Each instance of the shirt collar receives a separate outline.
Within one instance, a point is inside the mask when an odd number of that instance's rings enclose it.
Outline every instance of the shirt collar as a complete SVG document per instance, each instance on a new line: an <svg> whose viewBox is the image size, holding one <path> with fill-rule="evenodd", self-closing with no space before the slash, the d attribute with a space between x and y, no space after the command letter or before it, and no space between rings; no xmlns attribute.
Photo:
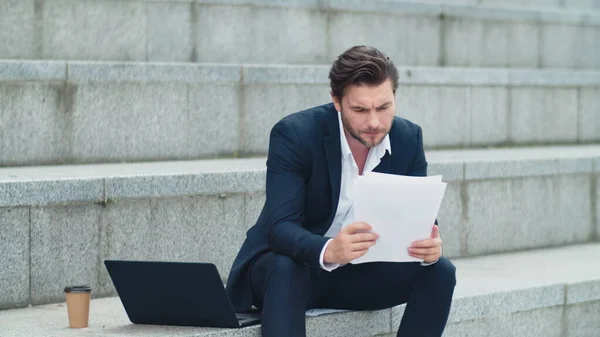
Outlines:
<svg viewBox="0 0 600 337"><path fill-rule="evenodd" d="M343 123L341 119L341 113L337 111L339 126L342 155L346 157L351 154L351 150L344 132ZM382 142L373 148L374 153L377 154L377 158L381 158L385 155L386 151L391 155L391 145L389 137L389 134L385 136Z"/></svg>

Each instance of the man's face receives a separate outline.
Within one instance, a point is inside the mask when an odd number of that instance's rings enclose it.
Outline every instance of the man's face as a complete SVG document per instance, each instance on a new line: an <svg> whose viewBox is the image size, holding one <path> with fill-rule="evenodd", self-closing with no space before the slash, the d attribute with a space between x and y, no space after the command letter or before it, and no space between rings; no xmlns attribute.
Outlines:
<svg viewBox="0 0 600 337"><path fill-rule="evenodd" d="M381 143L390 130L394 116L395 106L395 101L391 81L387 80L380 85L375 86L359 85L350 86L341 101L332 96L336 109L341 112L342 123L347 136L350 136L365 146L369 148L373 147Z"/></svg>

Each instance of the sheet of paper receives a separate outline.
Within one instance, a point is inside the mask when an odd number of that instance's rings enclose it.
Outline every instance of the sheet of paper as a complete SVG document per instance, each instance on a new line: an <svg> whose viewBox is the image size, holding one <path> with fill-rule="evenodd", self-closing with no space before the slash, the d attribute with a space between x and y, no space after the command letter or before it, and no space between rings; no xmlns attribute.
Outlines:
<svg viewBox="0 0 600 337"><path fill-rule="evenodd" d="M311 317L319 316L322 315L335 313L342 312L344 312L348 310L330 309L320 308L316 308L314 309L310 309L306 311L305 315Z"/></svg>
<svg viewBox="0 0 600 337"><path fill-rule="evenodd" d="M403 184L407 184L411 183L415 184L436 183L442 183L442 177L441 175L421 177L413 176L408 176L389 174L382 173L376 172L369 172L360 178L362 179L366 179L369 181L377 182L378 181L386 183L390 183L397 184L395 183Z"/></svg>
<svg viewBox="0 0 600 337"><path fill-rule="evenodd" d="M436 217L447 185L441 181L441 177L424 177L420 178L410 177L388 177L380 175L365 175L358 178L355 188L354 220L367 222L373 227L373 231L379 234L379 240L365 255L350 262L354 264L379 261L396 262L422 262L422 260L412 257L408 254L408 247L415 241L429 238ZM407 183L400 180L411 181Z"/></svg>

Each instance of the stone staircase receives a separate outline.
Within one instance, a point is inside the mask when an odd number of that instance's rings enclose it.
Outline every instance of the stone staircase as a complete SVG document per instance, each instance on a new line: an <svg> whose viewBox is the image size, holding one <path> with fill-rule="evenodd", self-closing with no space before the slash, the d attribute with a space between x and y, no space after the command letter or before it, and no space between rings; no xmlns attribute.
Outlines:
<svg viewBox="0 0 600 337"><path fill-rule="evenodd" d="M600 246L596 244L581 245L463 259L456 259L458 282L445 336L459 337L540 336L556 337L565 336L597 336L600 305L599 270L590 268L590 262L581 259L582 254L591 257L600 255ZM0 314L0 325L4 330L6 336L43 336L66 337L77 335L100 337L137 337L160 336L187 337L195 336L228 337L260 337L259 326L242 329L181 328L137 325L130 324L118 297L92 300L90 327L81 331L72 331L66 328L66 309L63 303L38 306L27 309L6 310ZM309 336L328 337L361 336L396 336L392 333L397 327L404 311L404 305L395 308L373 312L348 312L307 318L307 331Z"/></svg>
<svg viewBox="0 0 600 337"><path fill-rule="evenodd" d="M353 44L373 44L389 54L400 67L400 87L397 94L398 114L423 126L430 175L439 174L449 183L439 216L445 253L458 266L458 285L446 336L519 336L598 337L600 329L600 39L599 1L551 0L504 1L484 0L389 1L373 0L199 0L195 1L97 0L0 0L0 310L0 336L70 336L77 333L68 329L62 290L69 283L89 283L94 290L89 328L80 333L95 336L260 336L258 327L235 330L138 326L130 324L101 261L105 259L127 259L213 262L225 278L246 231L256 219L264 201L265 161L268 131L276 121L287 114L328 101L328 64L342 51ZM348 312L306 319L310 336L392 336L404 311L403 306L375 312Z"/></svg>
<svg viewBox="0 0 600 337"><path fill-rule="evenodd" d="M3 116L0 164L4 166L179 160L264 155L267 149L268 132L277 120L292 112L329 102L328 65L253 65L31 61L0 61L0 80L3 84ZM425 145L428 149L555 144L583 144L600 141L600 71L485 68L401 67L400 87L398 91L398 114L418 123L424 128Z"/></svg>
<svg viewBox="0 0 600 337"><path fill-rule="evenodd" d="M280 64L328 64L350 45L366 42L385 51L396 62L402 65L423 66L538 67L599 68L600 61L597 57L600 18L596 10L600 7L598 0L510 0L508 7L475 6L471 3L479 2L503 6L506 2L498 0L445 0L440 3L432 1L366 0L166 0L138 1L88 0L5 0L0 17L3 44L0 48L0 58L77 60L146 61ZM518 3L529 4L529 8L513 7ZM563 2L570 10L556 10Z"/></svg>

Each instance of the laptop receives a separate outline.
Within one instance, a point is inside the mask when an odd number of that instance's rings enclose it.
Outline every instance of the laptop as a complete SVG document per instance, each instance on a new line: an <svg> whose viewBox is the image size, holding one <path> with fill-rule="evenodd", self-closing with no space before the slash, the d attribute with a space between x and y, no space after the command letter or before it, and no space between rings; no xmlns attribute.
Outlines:
<svg viewBox="0 0 600 337"><path fill-rule="evenodd" d="M105 260L104 263L130 320L133 324L169 325L226 328L239 328L254 325L260 323L260 312L235 313L215 264L208 263L161 262L139 261Z"/></svg>

